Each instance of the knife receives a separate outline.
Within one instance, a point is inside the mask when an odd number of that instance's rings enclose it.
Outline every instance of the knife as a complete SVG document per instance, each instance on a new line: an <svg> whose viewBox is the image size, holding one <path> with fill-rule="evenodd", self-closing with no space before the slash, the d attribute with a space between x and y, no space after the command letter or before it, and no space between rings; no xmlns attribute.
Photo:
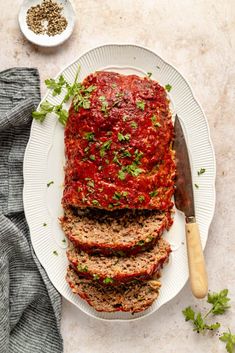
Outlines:
<svg viewBox="0 0 235 353"><path fill-rule="evenodd" d="M174 196L176 208L184 213L185 217L185 228L187 247L188 261L190 281L192 293L197 298L204 298L208 292L208 283L204 257L201 242L198 224L196 222L192 181L191 168L189 159L187 146L182 128L178 116L176 115L174 127L175 133L175 137L173 147L175 151L176 163L176 178L175 185L176 187Z"/></svg>

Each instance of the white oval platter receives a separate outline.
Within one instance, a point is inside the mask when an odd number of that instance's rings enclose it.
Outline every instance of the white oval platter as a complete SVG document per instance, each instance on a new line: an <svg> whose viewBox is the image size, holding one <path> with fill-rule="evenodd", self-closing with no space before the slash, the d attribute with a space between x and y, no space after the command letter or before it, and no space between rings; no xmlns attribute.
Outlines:
<svg viewBox="0 0 235 353"><path fill-rule="evenodd" d="M187 257L184 230L184 216L176 210L174 223L169 232L165 232L165 238L169 240L172 250L169 263L162 272L162 286L159 297L149 309L141 313L134 314L118 312L114 313L105 313L97 312L84 301L72 293L65 280L67 263L65 238L57 219L62 215L61 201L63 180L64 152L63 128L52 114L41 124L33 120L30 137L25 154L24 165L24 205L26 217L29 225L33 247L38 258L56 289L68 300L92 317L105 320L133 320L142 318L154 312L178 294L188 279ZM81 68L79 79L81 80L89 74L101 69L110 70L126 74L136 74L142 76L148 72L152 72L152 78L162 85L170 84L172 88L169 95L174 112L180 117L188 144L192 166L193 183L198 184L200 188L195 188L195 200L196 214L200 229L203 249L207 240L209 227L213 217L215 204L215 181L216 169L214 153L206 118L191 89L186 81L178 71L152 51L136 45L111 45L103 46L90 50L60 72L69 82L73 83L79 64ZM43 99L55 104L60 103L61 97L53 97L49 90ZM207 171L202 175L198 176L197 171L204 167ZM50 181L55 182L47 187ZM53 255L54 250L59 255Z"/></svg>

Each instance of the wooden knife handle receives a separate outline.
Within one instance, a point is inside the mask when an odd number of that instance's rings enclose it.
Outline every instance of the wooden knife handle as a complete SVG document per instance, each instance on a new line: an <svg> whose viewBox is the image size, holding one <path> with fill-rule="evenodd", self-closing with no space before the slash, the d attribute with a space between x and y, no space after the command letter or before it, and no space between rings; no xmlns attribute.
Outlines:
<svg viewBox="0 0 235 353"><path fill-rule="evenodd" d="M187 246L188 260L190 280L191 287L193 295L197 298L203 298L207 295L208 291L208 282L207 275L202 247L201 242L198 224L196 223L186 223L186 234Z"/></svg>

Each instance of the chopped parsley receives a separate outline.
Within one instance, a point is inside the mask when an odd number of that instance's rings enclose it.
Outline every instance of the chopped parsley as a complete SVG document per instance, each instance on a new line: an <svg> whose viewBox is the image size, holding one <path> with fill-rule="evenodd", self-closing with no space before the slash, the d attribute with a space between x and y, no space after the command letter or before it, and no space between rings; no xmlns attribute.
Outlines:
<svg viewBox="0 0 235 353"><path fill-rule="evenodd" d="M166 83L165 88L169 93L171 91L172 87L170 84L167 84Z"/></svg>
<svg viewBox="0 0 235 353"><path fill-rule="evenodd" d="M132 164L122 167L118 174L118 178L121 180L124 180L126 176L126 172L127 173L135 177L136 177L141 173L143 172L143 169L137 167L136 163L134 161Z"/></svg>
<svg viewBox="0 0 235 353"><path fill-rule="evenodd" d="M105 154L108 149L110 149L112 142L112 140L109 140L105 141L102 145L100 149L100 156L103 157L104 157Z"/></svg>
<svg viewBox="0 0 235 353"><path fill-rule="evenodd" d="M127 150L126 150L122 152L122 156L125 157L131 157L132 156L130 152Z"/></svg>
<svg viewBox="0 0 235 353"><path fill-rule="evenodd" d="M84 138L88 140L89 142L94 141L94 136L95 136L93 132L87 132L84 134Z"/></svg>
<svg viewBox="0 0 235 353"><path fill-rule="evenodd" d="M199 186L199 185L195 183L194 185L198 190Z"/></svg>
<svg viewBox="0 0 235 353"><path fill-rule="evenodd" d="M103 281L103 283L107 284L112 283L113 283L113 279L109 277L106 277Z"/></svg>
<svg viewBox="0 0 235 353"><path fill-rule="evenodd" d="M100 202L99 204L98 200L94 200L96 199L92 200L92 204L96 206L100 206Z"/></svg>
<svg viewBox="0 0 235 353"><path fill-rule="evenodd" d="M108 104L108 103L105 96L100 96L99 99L100 100L102 104L101 107L101 111L105 113L106 114L107 114Z"/></svg>
<svg viewBox="0 0 235 353"><path fill-rule="evenodd" d="M152 76L152 72L147 72L147 76L150 78Z"/></svg>
<svg viewBox="0 0 235 353"><path fill-rule="evenodd" d="M43 223L44 228L46 225L47 227L47 223Z"/></svg>
<svg viewBox="0 0 235 353"><path fill-rule="evenodd" d="M205 173L206 171L206 169L204 168L202 168L197 172L198 176L199 176Z"/></svg>
<svg viewBox="0 0 235 353"><path fill-rule="evenodd" d="M137 148L134 153L135 157L135 163L138 164L140 163L140 159L142 158L143 154L143 152L139 152L139 151Z"/></svg>
<svg viewBox="0 0 235 353"><path fill-rule="evenodd" d="M66 239L63 239L62 242L65 243L66 243Z"/></svg>
<svg viewBox="0 0 235 353"><path fill-rule="evenodd" d="M47 183L47 187L50 187L53 183L54 185L54 181L51 181Z"/></svg>
<svg viewBox="0 0 235 353"><path fill-rule="evenodd" d="M159 191L155 190L150 192L149 193L150 197L154 197L157 196L158 192Z"/></svg>
<svg viewBox="0 0 235 353"><path fill-rule="evenodd" d="M58 256L58 253L55 249L53 252L54 255Z"/></svg>
<svg viewBox="0 0 235 353"><path fill-rule="evenodd" d="M157 119L156 115L153 115L151 118L151 119L153 126L157 127L161 127L161 125L158 121L157 123Z"/></svg>
<svg viewBox="0 0 235 353"><path fill-rule="evenodd" d="M95 155L90 155L89 157L93 162L95 159Z"/></svg>
<svg viewBox="0 0 235 353"><path fill-rule="evenodd" d="M133 120L130 124L130 126L134 129L136 129L138 126L138 124L134 121Z"/></svg>
<svg viewBox="0 0 235 353"><path fill-rule="evenodd" d="M138 247L139 246L143 246L145 243L145 241L143 240L141 240L137 242Z"/></svg>
<svg viewBox="0 0 235 353"><path fill-rule="evenodd" d="M100 276L97 274L93 274L93 280L99 280Z"/></svg>
<svg viewBox="0 0 235 353"><path fill-rule="evenodd" d="M130 134L123 135L122 133L118 132L118 140L121 141L129 141L131 136L130 135Z"/></svg>
<svg viewBox="0 0 235 353"><path fill-rule="evenodd" d="M122 118L122 119L125 123L127 121L129 117L126 115L125 114Z"/></svg>
<svg viewBox="0 0 235 353"><path fill-rule="evenodd" d="M144 195L140 195L138 198L139 201L142 202L145 200L145 196Z"/></svg>
<svg viewBox="0 0 235 353"><path fill-rule="evenodd" d="M117 84L116 83L112 83L111 86L112 88L116 88L117 86Z"/></svg>
<svg viewBox="0 0 235 353"><path fill-rule="evenodd" d="M143 111L144 111L145 107L145 102L143 101L137 101L136 104L137 108Z"/></svg>
<svg viewBox="0 0 235 353"><path fill-rule="evenodd" d="M116 191L113 196L113 199L118 200L120 200L122 196L122 194L121 193Z"/></svg>
<svg viewBox="0 0 235 353"><path fill-rule="evenodd" d="M83 272L88 272L88 267L86 266L87 265L83 266L80 264L78 264L77 267L78 271Z"/></svg>
<svg viewBox="0 0 235 353"><path fill-rule="evenodd" d="M118 177L120 180L124 180L126 178L126 174L121 168L121 171L120 169L118 173Z"/></svg>
<svg viewBox="0 0 235 353"><path fill-rule="evenodd" d="M114 155L113 162L118 164L118 165L122 166L122 165L118 158L118 152L116 151L114 151Z"/></svg>
<svg viewBox="0 0 235 353"><path fill-rule="evenodd" d="M87 186L94 188L95 184L94 186L94 182L91 178L87 183Z"/></svg>
<svg viewBox="0 0 235 353"><path fill-rule="evenodd" d="M80 88L76 93L73 100L73 103L75 111L79 111L77 110L82 107L84 109L90 109L90 96L92 92L96 89L96 86L90 86L87 88L86 88L82 85L80 85Z"/></svg>

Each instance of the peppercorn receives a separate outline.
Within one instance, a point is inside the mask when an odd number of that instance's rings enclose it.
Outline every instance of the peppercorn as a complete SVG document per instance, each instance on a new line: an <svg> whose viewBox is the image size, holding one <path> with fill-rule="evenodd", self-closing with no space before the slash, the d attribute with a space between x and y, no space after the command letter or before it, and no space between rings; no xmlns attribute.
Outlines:
<svg viewBox="0 0 235 353"><path fill-rule="evenodd" d="M42 3L32 7L28 9L27 14L26 21L28 26L34 33L39 34L46 34L49 36L53 36L62 33L66 28L68 24L67 20L61 13L63 10L63 5L55 2L51 0L43 0Z"/></svg>

